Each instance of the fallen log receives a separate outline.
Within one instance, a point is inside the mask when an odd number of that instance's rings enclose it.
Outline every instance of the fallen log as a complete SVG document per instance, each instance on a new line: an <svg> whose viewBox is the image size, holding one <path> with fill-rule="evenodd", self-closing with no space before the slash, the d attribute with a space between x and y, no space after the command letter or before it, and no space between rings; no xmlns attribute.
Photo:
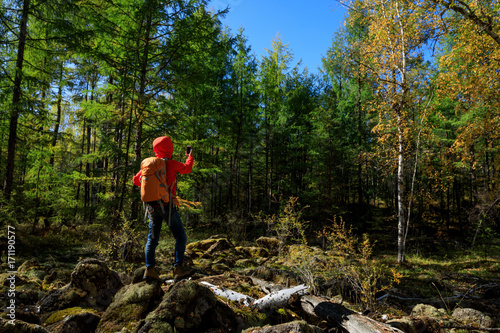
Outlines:
<svg viewBox="0 0 500 333"><path fill-rule="evenodd" d="M303 284L301 285L273 292L265 296L258 299L255 299L251 297L234 291L229 289L219 287L204 281L199 282L207 287L217 296L223 297L231 301L236 301L248 306L252 307L262 312L275 310L287 305L290 298L293 295L301 296L308 292L309 287Z"/></svg>
<svg viewBox="0 0 500 333"><path fill-rule="evenodd" d="M204 281L200 282L200 283L206 286L217 296L223 297L231 301L235 301L244 304L245 306L249 306L255 299L251 297L225 288L221 288L207 282Z"/></svg>
<svg viewBox="0 0 500 333"><path fill-rule="evenodd" d="M353 333L395 333L397 332L402 333L402 331L387 324L379 322L350 310L341 305L313 295L304 295L299 298L301 308L308 314L319 318L325 320L336 328L342 328L344 332Z"/></svg>
<svg viewBox="0 0 500 333"><path fill-rule="evenodd" d="M251 305L252 307L257 309L260 311L269 311L273 310L278 309L288 304L288 300L290 299L292 295L303 295L309 291L309 287L303 284L294 287L273 292L259 299L254 301Z"/></svg>

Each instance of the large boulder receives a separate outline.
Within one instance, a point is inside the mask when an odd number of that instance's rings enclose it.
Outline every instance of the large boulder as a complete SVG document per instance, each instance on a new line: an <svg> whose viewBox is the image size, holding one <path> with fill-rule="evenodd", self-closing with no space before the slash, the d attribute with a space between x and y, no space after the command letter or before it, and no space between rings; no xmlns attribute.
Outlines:
<svg viewBox="0 0 500 333"><path fill-rule="evenodd" d="M71 279L70 283L62 288L51 291L40 301L40 310L42 314L46 314L55 311L72 307L86 307L102 311L106 309L112 301L113 297L123 285L117 273L109 269L105 262L97 259L90 258L85 259L78 263L71 275Z"/></svg>
<svg viewBox="0 0 500 333"><path fill-rule="evenodd" d="M144 281L139 283L125 286L116 294L112 302L103 315L98 328L98 332L116 332L125 328L131 330L151 311L159 304L164 293L161 288L161 284L157 282L148 283Z"/></svg>
<svg viewBox="0 0 500 333"><path fill-rule="evenodd" d="M188 281L184 280L176 284L170 292L156 309L148 315L138 331L142 333L149 332L195 332L199 333L206 332L215 327L219 327L223 326L233 328L234 332L238 326L238 319L232 310L226 305L218 300L209 288L200 285L192 281Z"/></svg>

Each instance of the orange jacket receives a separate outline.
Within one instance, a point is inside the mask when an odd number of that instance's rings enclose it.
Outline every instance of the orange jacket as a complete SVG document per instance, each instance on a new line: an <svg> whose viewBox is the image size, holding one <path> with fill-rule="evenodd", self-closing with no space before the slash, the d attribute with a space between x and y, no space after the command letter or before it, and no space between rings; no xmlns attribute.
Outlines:
<svg viewBox="0 0 500 333"><path fill-rule="evenodd" d="M182 174L187 174L191 172L194 163L194 159L191 155L187 157L186 162L184 163L170 159L172 155L173 151L173 146L172 142L170 138L166 136L160 137L154 140L153 145L153 149L157 158L169 158L166 162L166 169L167 185L171 186L176 179L177 173ZM141 170L133 178L133 184L137 186L141 186ZM175 198L174 201L177 206L179 205L178 201L176 197L176 188L177 187L173 186L172 191L172 196Z"/></svg>

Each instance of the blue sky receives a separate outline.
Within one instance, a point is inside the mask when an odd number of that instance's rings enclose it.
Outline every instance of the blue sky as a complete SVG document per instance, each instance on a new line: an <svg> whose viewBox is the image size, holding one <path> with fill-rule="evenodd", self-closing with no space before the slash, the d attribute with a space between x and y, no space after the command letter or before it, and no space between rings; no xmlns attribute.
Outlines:
<svg viewBox="0 0 500 333"><path fill-rule="evenodd" d="M287 45L294 56L293 65L302 59L302 68L307 67L310 73L317 73L321 63L321 59L326 53L331 44L334 33L343 24L345 9L337 0L315 0L311 1L287 0L214 0L209 4L216 10L230 6L228 14L222 19L222 23L230 28L233 34L236 35L240 27L244 27L244 33L248 39L248 44L259 60L266 50L272 48L272 41L279 34L283 43Z"/></svg>

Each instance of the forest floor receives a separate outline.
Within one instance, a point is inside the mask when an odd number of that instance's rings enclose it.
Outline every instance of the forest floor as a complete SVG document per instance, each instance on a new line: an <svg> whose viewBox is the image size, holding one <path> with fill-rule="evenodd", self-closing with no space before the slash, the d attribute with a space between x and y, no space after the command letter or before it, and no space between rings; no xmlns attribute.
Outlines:
<svg viewBox="0 0 500 333"><path fill-rule="evenodd" d="M374 251L371 260L371 267L385 267L384 273L379 274L379 282L365 295L379 300L370 302L362 301L359 294L349 299L349 293L345 294L344 302L355 311L363 312L370 309L375 319L387 314L394 318L410 314L415 305L424 302L445 310L449 315L458 307L472 307L490 314L496 319L495 327L500 326L500 255L500 239L490 239L487 245L477 244L475 251L461 247L459 241L439 241L426 239L413 242L407 254L404 264L398 265L396 253L388 255L386 250ZM64 227L32 233L29 226L19 225L16 229L16 248L15 263L18 268L24 261L36 259L40 264L49 262L75 266L82 258L95 257L106 260L111 268L124 275L130 275L143 265L142 251L146 238L146 227L128 228L113 232L102 226L92 225L70 228ZM157 260L165 263L163 271L168 271L174 244L172 237L167 230L163 230L163 238L157 251ZM255 260L255 265L260 266L265 265L281 271L289 270L304 277L312 270L305 269L293 270L301 263L290 264L290 260L262 261ZM320 293L333 297L339 292L339 283L329 289L319 286L321 278L305 280L304 282L314 281ZM203 233L194 233L188 230L188 243L194 243L209 238L214 235ZM491 286L493 286L486 298L468 297L482 293ZM130 252L127 259L123 260L124 244L129 244ZM344 281L340 288L345 288L349 281ZM230 270L237 273L240 268L235 267ZM359 283L364 281L363 276L358 276ZM255 245L255 242L247 242L246 246ZM194 264L201 265L199 260L194 260ZM392 272L394 279L388 276L388 272ZM342 265L346 272L352 272ZM412 252L412 247L420 250ZM6 260L4 254L2 262Z"/></svg>

